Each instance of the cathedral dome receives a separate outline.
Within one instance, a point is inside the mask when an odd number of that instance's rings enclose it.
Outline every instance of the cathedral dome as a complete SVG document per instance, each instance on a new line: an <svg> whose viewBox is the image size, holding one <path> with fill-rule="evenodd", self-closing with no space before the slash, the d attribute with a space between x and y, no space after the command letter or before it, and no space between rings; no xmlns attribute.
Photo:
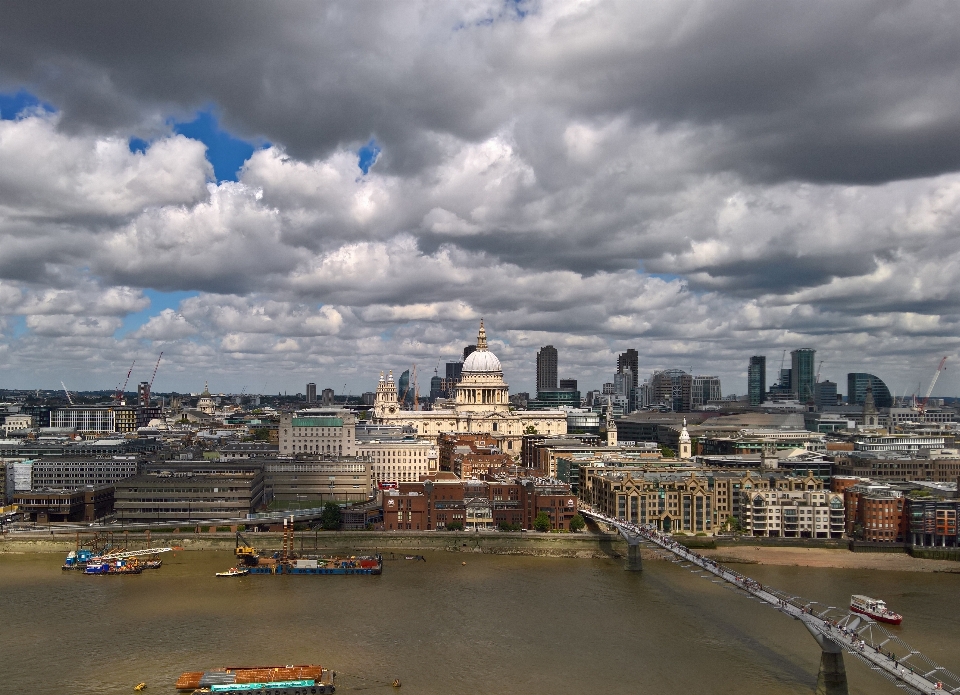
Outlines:
<svg viewBox="0 0 960 695"><path fill-rule="evenodd" d="M477 350L470 354L463 363L462 372L469 372L473 373L480 372L501 372L502 368L499 360L493 353L488 350Z"/></svg>
<svg viewBox="0 0 960 695"><path fill-rule="evenodd" d="M481 319L477 342L476 346L476 350L469 355L464 362L462 368L462 373L498 373L502 372L501 364L498 358L491 352L487 348L487 344L486 335L482 319Z"/></svg>

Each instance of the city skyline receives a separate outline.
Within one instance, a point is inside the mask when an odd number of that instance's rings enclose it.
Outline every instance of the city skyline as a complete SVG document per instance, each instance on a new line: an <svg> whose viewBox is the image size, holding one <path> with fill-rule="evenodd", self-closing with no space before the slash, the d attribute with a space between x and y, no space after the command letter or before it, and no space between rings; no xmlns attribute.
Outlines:
<svg viewBox="0 0 960 695"><path fill-rule="evenodd" d="M925 390L942 356L949 357L933 396L956 396L960 296L955 228L960 217L960 65L951 38L960 7L823 5L819 12L762 3L640 5L598 1L585 3L488 2L423 6L344 4L334 14L309 6L232 6L229 25L219 5L139 7L107 3L87 7L8 5L0 35L0 381L5 388L114 389L137 359L130 383L148 380L158 353L164 353L154 390L169 391L278 392L302 392L305 382L357 394L374 389L380 369L418 367L422 394L436 365L456 360L483 316L513 392L535 392L535 352L546 344L559 350L560 377L577 378L582 392L612 380L620 353L637 349L640 382L656 370L676 368L720 377L724 393L746 394L748 359L764 354L771 385L784 350L816 349L817 372L845 389L847 373L875 373L898 395Z"/></svg>

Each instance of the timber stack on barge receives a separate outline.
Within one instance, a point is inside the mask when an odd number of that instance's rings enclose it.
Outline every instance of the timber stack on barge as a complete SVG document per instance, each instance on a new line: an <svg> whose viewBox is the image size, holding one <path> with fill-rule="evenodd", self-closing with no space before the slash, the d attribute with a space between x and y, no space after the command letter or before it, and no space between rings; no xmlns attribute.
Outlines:
<svg viewBox="0 0 960 695"><path fill-rule="evenodd" d="M193 695L204 695L211 693L240 694L253 692L268 695L325 695L335 693L336 673L317 665L288 665L284 666L243 667L228 667L196 672L184 672L177 680L175 686L181 693L189 693Z"/></svg>
<svg viewBox="0 0 960 695"><path fill-rule="evenodd" d="M380 575L382 571L382 556L378 554L370 556L334 556L300 555L294 552L294 533L292 520L284 519L284 527L281 551L265 556L256 549L238 532L236 536L235 555L240 563L238 567L247 570L248 575Z"/></svg>

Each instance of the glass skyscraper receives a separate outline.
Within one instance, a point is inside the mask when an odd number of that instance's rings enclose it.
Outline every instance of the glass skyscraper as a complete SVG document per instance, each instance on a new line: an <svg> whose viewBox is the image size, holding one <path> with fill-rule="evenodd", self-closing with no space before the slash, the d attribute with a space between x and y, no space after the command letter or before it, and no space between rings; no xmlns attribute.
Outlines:
<svg viewBox="0 0 960 695"><path fill-rule="evenodd" d="M816 375L815 366L815 359L816 349L802 348L791 352L791 389L800 403L806 403L814 400Z"/></svg>
<svg viewBox="0 0 960 695"><path fill-rule="evenodd" d="M751 406L759 406L765 400L767 391L766 380L766 360L765 356L751 356L748 368L748 392L749 402Z"/></svg>

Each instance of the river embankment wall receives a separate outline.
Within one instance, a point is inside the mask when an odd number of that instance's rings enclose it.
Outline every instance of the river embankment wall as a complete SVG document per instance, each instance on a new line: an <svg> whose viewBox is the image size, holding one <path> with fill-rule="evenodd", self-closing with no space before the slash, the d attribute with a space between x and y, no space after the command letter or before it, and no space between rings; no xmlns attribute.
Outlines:
<svg viewBox="0 0 960 695"><path fill-rule="evenodd" d="M619 535L607 534L496 533L420 532L320 532L306 531L295 535L294 548L296 552L368 553L383 552L414 554L424 551L438 551L555 557L591 558L622 557L626 552L626 544ZM149 537L144 533L113 533L112 543L133 549L148 546L173 546L187 551L232 550L235 546L235 535L230 533L152 533ZM8 535L0 539L0 553L66 553L76 548L77 535L40 536ZM244 533L245 538L258 549L281 549L282 533ZM92 534L81 534L81 540L93 538Z"/></svg>

